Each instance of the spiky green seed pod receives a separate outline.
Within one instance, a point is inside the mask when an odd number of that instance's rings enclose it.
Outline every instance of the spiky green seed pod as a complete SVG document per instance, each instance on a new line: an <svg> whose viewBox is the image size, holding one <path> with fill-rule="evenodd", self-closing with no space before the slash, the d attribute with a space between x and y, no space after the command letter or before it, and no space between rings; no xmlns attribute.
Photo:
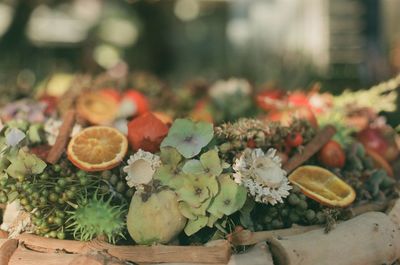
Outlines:
<svg viewBox="0 0 400 265"><path fill-rule="evenodd" d="M125 225L124 216L127 214L121 206L112 206L109 198L106 202L103 198L98 198L96 194L92 199L83 199L77 204L79 205L75 211L67 212L70 216L67 223L71 223L67 228L72 231L74 238L78 240L85 241L91 240L97 237L104 237L109 241L107 242L115 243L118 238L124 237L123 232Z"/></svg>

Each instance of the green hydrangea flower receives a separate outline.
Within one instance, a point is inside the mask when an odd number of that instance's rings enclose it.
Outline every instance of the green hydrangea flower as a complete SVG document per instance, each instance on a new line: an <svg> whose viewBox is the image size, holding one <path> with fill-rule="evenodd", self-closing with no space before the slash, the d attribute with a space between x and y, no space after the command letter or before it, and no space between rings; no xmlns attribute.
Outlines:
<svg viewBox="0 0 400 265"><path fill-rule="evenodd" d="M172 125L167 136L161 144L161 147L172 147L176 148L178 152L186 158L191 158L199 154L202 148L206 146L212 139L214 135L213 125L211 123L203 122L194 122L190 120L186 119L177 119Z"/></svg>

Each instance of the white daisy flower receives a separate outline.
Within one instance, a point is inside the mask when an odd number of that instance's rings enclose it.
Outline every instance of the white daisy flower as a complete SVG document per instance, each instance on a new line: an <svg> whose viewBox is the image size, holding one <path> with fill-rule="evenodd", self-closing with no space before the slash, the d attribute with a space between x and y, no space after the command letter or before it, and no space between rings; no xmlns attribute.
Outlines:
<svg viewBox="0 0 400 265"><path fill-rule="evenodd" d="M235 172L233 175L236 182L243 185L248 189L250 194L254 197L256 201L273 205L277 203L282 203L284 198L289 195L289 190L292 189L286 176L288 174L282 168L280 157L276 155L276 149L271 148L265 153L260 149L246 149L238 159L234 162L233 168Z"/></svg>
<svg viewBox="0 0 400 265"><path fill-rule="evenodd" d="M53 118L48 118L50 119L47 119L44 125L44 128L46 139L49 145L52 146L54 145L59 132L59 130L62 124L62 120L57 119ZM77 134L82 130L82 126L78 124L75 124L73 128L71 133L71 137L75 136Z"/></svg>
<svg viewBox="0 0 400 265"><path fill-rule="evenodd" d="M143 185L149 184L152 180L155 172L157 168L161 166L161 162L160 157L149 152L144 151L140 149L132 156L131 155L127 162L129 164L123 168L123 172L127 173L126 179L129 187L135 187L139 189L143 188Z"/></svg>

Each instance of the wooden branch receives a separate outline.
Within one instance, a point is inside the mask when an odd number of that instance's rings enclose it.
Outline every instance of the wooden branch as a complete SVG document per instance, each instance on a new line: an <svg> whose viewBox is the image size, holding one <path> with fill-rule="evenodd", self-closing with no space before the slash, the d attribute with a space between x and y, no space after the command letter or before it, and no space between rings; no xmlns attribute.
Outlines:
<svg viewBox="0 0 400 265"><path fill-rule="evenodd" d="M164 263L168 262L175 263L194 263L217 264L227 264L230 257L230 245L226 240L212 242L216 244L205 246L165 246L161 245L149 246L117 246L98 241L84 242L68 240L63 240L51 239L40 237L30 234L22 234L17 238L30 249L43 252L53 252L61 250L69 253L82 254L105 251L110 255L119 259L139 263Z"/></svg>
<svg viewBox="0 0 400 265"><path fill-rule="evenodd" d="M55 143L51 149L47 157L47 162L51 164L55 164L60 158L65 151L65 149L68 143L73 127L75 123L75 118L76 114L74 110L70 110L65 113L63 120L63 122L59 130L59 134L58 135Z"/></svg>
<svg viewBox="0 0 400 265"><path fill-rule="evenodd" d="M285 172L289 173L295 169L300 166L309 159L315 154L333 137L336 132L335 126L331 125L327 125L317 133L315 137L304 147L303 152L297 154L292 157L282 168L287 171Z"/></svg>
<svg viewBox="0 0 400 265"><path fill-rule="evenodd" d="M17 248L18 246L18 240L12 239L0 239L0 264L8 264L11 257Z"/></svg>

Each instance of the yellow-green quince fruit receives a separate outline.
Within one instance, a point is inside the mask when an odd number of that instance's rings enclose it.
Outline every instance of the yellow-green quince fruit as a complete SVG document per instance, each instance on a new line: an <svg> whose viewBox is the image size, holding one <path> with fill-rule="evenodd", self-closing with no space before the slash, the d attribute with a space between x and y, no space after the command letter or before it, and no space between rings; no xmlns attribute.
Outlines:
<svg viewBox="0 0 400 265"><path fill-rule="evenodd" d="M143 245L148 245L158 243L164 244L169 242L177 236L185 227L187 220L179 211L177 194L171 190L163 190L149 195L138 190L133 197L130 206L127 218L127 227L129 233L136 243Z"/></svg>

